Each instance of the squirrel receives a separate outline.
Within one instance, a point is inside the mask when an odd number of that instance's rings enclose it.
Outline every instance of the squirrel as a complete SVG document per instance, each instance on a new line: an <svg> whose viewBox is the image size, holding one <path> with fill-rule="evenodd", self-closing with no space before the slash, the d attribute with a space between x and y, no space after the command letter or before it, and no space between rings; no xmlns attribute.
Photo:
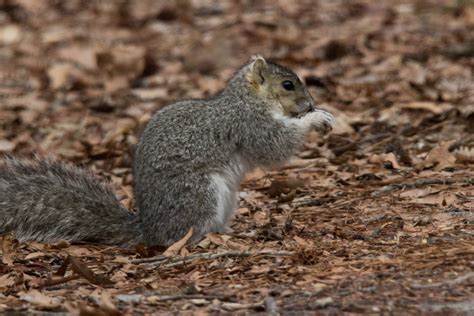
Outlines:
<svg viewBox="0 0 474 316"><path fill-rule="evenodd" d="M0 165L0 235L12 231L19 241L55 242L61 240L72 242L90 242L113 245L133 244L142 242L147 246L168 246L184 237L192 227L193 233L189 243L199 241L207 233L225 231L237 206L240 181L246 173L257 167L267 167L279 165L290 159L303 144L305 135L314 130L325 133L331 130L335 118L329 113L315 108L315 103L307 88L294 72L283 66L267 61L262 56L254 56L237 71L220 93L208 99L179 101L156 112L145 128L137 145L133 165L134 189L137 213L133 213L122 206L111 189L85 170L50 159L21 160L7 156Z"/></svg>

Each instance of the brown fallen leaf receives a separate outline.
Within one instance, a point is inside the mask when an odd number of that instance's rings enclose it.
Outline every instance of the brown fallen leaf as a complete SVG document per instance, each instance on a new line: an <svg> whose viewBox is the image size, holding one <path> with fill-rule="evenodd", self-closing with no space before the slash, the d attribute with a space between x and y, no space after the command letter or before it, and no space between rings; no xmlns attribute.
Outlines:
<svg viewBox="0 0 474 316"><path fill-rule="evenodd" d="M313 243L302 238L298 236L294 236L293 238L298 244L299 245L305 248L312 247L313 245Z"/></svg>
<svg viewBox="0 0 474 316"><path fill-rule="evenodd" d="M249 249L249 246L238 243L231 240L227 240L226 242L226 246L230 249L232 250L245 251Z"/></svg>
<svg viewBox="0 0 474 316"><path fill-rule="evenodd" d="M38 252L33 252L28 254L24 259L27 260L29 260L43 257L47 255L47 254L43 252L37 251Z"/></svg>
<svg viewBox="0 0 474 316"><path fill-rule="evenodd" d="M418 198L414 200L416 203L443 206L449 206L453 204L455 202L456 198L453 194L447 193L442 192L442 193L436 195L432 195Z"/></svg>
<svg viewBox="0 0 474 316"><path fill-rule="evenodd" d="M97 48L92 46L78 45L73 44L68 46L59 48L57 52L59 57L65 60L72 61L79 64L85 68L91 70L95 70L97 67L97 63L96 58Z"/></svg>
<svg viewBox="0 0 474 316"><path fill-rule="evenodd" d="M64 252L74 257L80 257L92 255L94 253L93 249L86 248L86 246L72 245L70 245L64 248Z"/></svg>
<svg viewBox="0 0 474 316"><path fill-rule="evenodd" d="M240 244L231 240L231 236L222 234L210 233L207 235L207 239L212 243L219 246L222 246L229 249L243 251L248 250L248 247L242 244Z"/></svg>
<svg viewBox="0 0 474 316"><path fill-rule="evenodd" d="M91 84L94 80L83 71L71 64L67 63L56 63L51 66L47 71L47 75L50 81L50 88L54 90L62 88L69 88L74 85L78 83L85 84Z"/></svg>
<svg viewBox="0 0 474 316"><path fill-rule="evenodd" d="M471 179L473 170L474 100L472 74L474 7L466 1L398 1L279 1L274 9L268 10L271 1L116 1L58 1L0 0L0 138L16 145L5 152L27 158L37 153L63 157L107 180L129 210L135 207L132 170L136 145L145 125L157 111L179 99L205 98L222 89L238 65L256 52L291 68L305 81L319 109L327 110L337 118L330 135L309 134L295 159L274 169L259 170L249 176L239 192L237 216L231 223L235 233L230 237L221 233L202 240L198 245L184 245L175 257L165 257L166 263L158 264L130 262L160 256L167 247L146 248L142 243L122 247L59 243L52 245L23 241L10 249L13 265L3 264L0 244L0 313L68 312L74 315L161 314L278 314L290 310L312 313L407 314L462 313L470 309L472 275L460 280L472 269L474 208L473 187ZM455 170L435 172L436 162L422 170L412 169L442 140L458 140L450 149L456 160ZM73 270L65 259L69 254L97 274L105 274L115 283L106 293ZM309 178L307 185L272 198L266 193L273 179ZM60 300L60 306L47 309L19 298L32 288ZM385 155L376 163L367 162L372 155L393 152L402 169L384 170ZM244 248L274 252L294 250L294 256L259 255ZM190 249L189 258L166 268ZM58 84L48 76L57 64ZM223 257L198 259L203 251ZM227 254L244 252L255 255L231 257ZM117 46L139 46L125 51ZM50 275L63 263L58 276ZM390 298L393 304L384 304L384 298ZM444 101L454 106L445 108Z"/></svg>
<svg viewBox="0 0 474 316"><path fill-rule="evenodd" d="M294 158L279 168L282 170L286 170L300 168L305 168L314 165L323 165L327 164L327 160L326 158L322 158L302 159Z"/></svg>
<svg viewBox="0 0 474 316"><path fill-rule="evenodd" d="M275 179L271 184L267 192L270 197L277 197L281 195L282 194L287 194L291 192L292 190L306 186L308 182L308 179L292 178L287 178L285 179Z"/></svg>
<svg viewBox="0 0 474 316"><path fill-rule="evenodd" d="M367 160L371 163L377 164L381 164L383 167L387 162L391 164L392 168L396 169L400 169L401 168L397 160L395 155L392 153L389 153L385 154L374 154Z"/></svg>
<svg viewBox="0 0 474 316"><path fill-rule="evenodd" d="M435 190L429 187L427 188L416 188L408 190L403 190L405 191L401 192L399 196L401 197L414 198L420 198L433 194L434 191Z"/></svg>
<svg viewBox="0 0 474 316"><path fill-rule="evenodd" d="M120 314L117 309L113 303L111 298L111 294L108 291L104 290L102 291L101 300L101 306L103 306L106 310Z"/></svg>
<svg viewBox="0 0 474 316"><path fill-rule="evenodd" d="M110 285L114 284L114 282L104 275L97 274L95 273L78 259L74 257L70 256L69 255L66 259L70 264L73 271L81 276L90 282L97 285Z"/></svg>
<svg viewBox="0 0 474 316"><path fill-rule="evenodd" d="M105 90L109 93L113 93L122 89L126 89L129 85L129 80L127 77L123 76L118 76L120 77L113 77L105 81Z"/></svg>
<svg viewBox="0 0 474 316"><path fill-rule="evenodd" d="M263 178L266 176L266 172L260 168L256 168L256 169L249 173L245 175L243 182L252 181L258 180Z"/></svg>
<svg viewBox="0 0 474 316"><path fill-rule="evenodd" d="M0 289L4 289L12 286L16 284L15 276L13 276L13 275L8 273L1 276L0 277Z"/></svg>
<svg viewBox="0 0 474 316"><path fill-rule="evenodd" d="M10 266L14 265L13 264L13 260L11 256L11 239L5 236L3 236L2 239L2 262L7 265Z"/></svg>
<svg viewBox="0 0 474 316"><path fill-rule="evenodd" d="M0 44L5 45L10 45L18 42L22 39L23 35L22 29L17 25L13 24L8 24L6 25L1 27L0 30Z"/></svg>
<svg viewBox="0 0 474 316"><path fill-rule="evenodd" d="M221 246L225 246L226 244L226 242L219 234L215 233L208 233L206 237L213 243L216 245Z"/></svg>
<svg viewBox="0 0 474 316"><path fill-rule="evenodd" d="M177 255L180 251L186 244L193 234L193 228L191 227L186 235L181 239L170 246L164 251L163 255L166 256L173 256Z"/></svg>
<svg viewBox="0 0 474 316"><path fill-rule="evenodd" d="M99 292L98 291L94 291L92 296L94 296L98 302L98 306L89 306L82 304L79 305L80 315L95 316L99 315L100 316L117 316L122 314L113 303L111 297L110 292L103 290Z"/></svg>
<svg viewBox="0 0 474 316"><path fill-rule="evenodd" d="M250 210L246 207L244 207L236 209L235 213L241 215L246 215L250 214Z"/></svg>
<svg viewBox="0 0 474 316"><path fill-rule="evenodd" d="M143 71L145 67L145 62L146 50L142 47L130 45L120 45L107 50L101 51L96 54L96 60L98 68L101 72L105 74L105 87L106 91L111 93L124 88L128 88L129 84L129 80L137 78Z"/></svg>
<svg viewBox="0 0 474 316"><path fill-rule="evenodd" d="M430 150L424 161L422 161L416 165L417 169L422 169L434 167L435 171L440 171L446 168L451 167L455 165L456 158L453 153L449 152L449 147L456 141L452 141L442 142Z"/></svg>
<svg viewBox="0 0 474 316"><path fill-rule="evenodd" d="M5 153L11 152L15 149L16 145L12 142L7 140L1 139L0 140L0 152Z"/></svg>

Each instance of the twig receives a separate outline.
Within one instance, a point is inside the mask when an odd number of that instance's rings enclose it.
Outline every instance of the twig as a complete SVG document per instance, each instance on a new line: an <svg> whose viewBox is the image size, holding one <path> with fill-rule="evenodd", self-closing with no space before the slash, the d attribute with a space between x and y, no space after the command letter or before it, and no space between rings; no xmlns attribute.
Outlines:
<svg viewBox="0 0 474 316"><path fill-rule="evenodd" d="M448 302L436 304L430 303L425 303L417 306L422 311L428 312L428 314L433 313L438 313L442 312L445 314L454 314L467 315L474 310L474 300L467 301L453 302Z"/></svg>
<svg viewBox="0 0 474 316"><path fill-rule="evenodd" d="M37 287L40 288L48 286L52 286L61 284L66 283L72 280L80 279L81 277L81 276L77 274L74 274L66 277L56 278L49 278Z"/></svg>
<svg viewBox="0 0 474 316"><path fill-rule="evenodd" d="M224 257L228 258L233 257L246 257L262 255L267 256L291 256L295 253L286 251L274 252L263 251L255 252L240 252L236 251L232 252L224 252L212 254L213 253L206 253L187 256L186 257L176 258L172 260L173 262L164 265L164 267L168 268L187 264L191 261L195 259L207 259L209 260Z"/></svg>
<svg viewBox="0 0 474 316"><path fill-rule="evenodd" d="M136 264L145 263L156 262L166 260L170 258L170 257L162 255L160 255L156 256L147 258L135 259L131 261L132 263Z"/></svg>
<svg viewBox="0 0 474 316"><path fill-rule="evenodd" d="M258 308L265 307L265 303L264 300L254 303L250 303L246 304L239 303L227 302L222 303L221 307L226 310L229 311L236 311L242 309L248 309L246 310Z"/></svg>
<svg viewBox="0 0 474 316"><path fill-rule="evenodd" d="M208 260L225 257L227 258L234 257L241 257L258 256L260 255L273 257L292 256L295 252L285 251L253 251L255 252L247 251L227 251L225 252L214 253L210 252L204 253L199 253L187 256L166 257L160 256L155 257L151 258L133 260L132 263L154 263L158 265L164 264L165 267L171 267L181 265L188 263L193 260L198 259L208 259Z"/></svg>
<svg viewBox="0 0 474 316"><path fill-rule="evenodd" d="M330 197L312 198L307 200L297 201L293 202L292 204L298 207L308 206L321 206L327 204L332 203L336 201L336 198L331 196Z"/></svg>
<svg viewBox="0 0 474 316"><path fill-rule="evenodd" d="M179 294L177 295L173 295L153 296L148 296L149 298L151 297L153 301L160 302L167 301L171 301L185 299L201 299L212 300L217 299L222 301L226 298L224 296L208 295L193 295Z"/></svg>
<svg viewBox="0 0 474 316"><path fill-rule="evenodd" d="M449 286L456 285L465 281L471 278L474 278L474 272L471 272L466 274L452 280L450 280L428 284L414 284L410 285L411 288L418 289L429 289L436 288L444 286Z"/></svg>
<svg viewBox="0 0 474 316"><path fill-rule="evenodd" d="M474 177L469 177L467 178L462 178L456 179L444 178L422 179L417 180L413 182L406 182L395 184L387 185L378 190L371 193L371 197L378 197L391 192L407 188L412 189L410 188L415 188L427 185L443 184L444 185L458 183L464 183L470 185L474 184Z"/></svg>

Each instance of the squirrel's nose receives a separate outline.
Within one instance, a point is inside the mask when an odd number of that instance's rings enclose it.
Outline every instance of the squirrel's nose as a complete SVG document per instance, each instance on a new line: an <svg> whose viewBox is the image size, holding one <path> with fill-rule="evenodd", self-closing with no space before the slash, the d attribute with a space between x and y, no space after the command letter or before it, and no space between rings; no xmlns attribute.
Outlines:
<svg viewBox="0 0 474 316"><path fill-rule="evenodd" d="M315 110L314 102L308 100L304 100L304 101L298 103L298 112L302 114L305 114L314 110Z"/></svg>

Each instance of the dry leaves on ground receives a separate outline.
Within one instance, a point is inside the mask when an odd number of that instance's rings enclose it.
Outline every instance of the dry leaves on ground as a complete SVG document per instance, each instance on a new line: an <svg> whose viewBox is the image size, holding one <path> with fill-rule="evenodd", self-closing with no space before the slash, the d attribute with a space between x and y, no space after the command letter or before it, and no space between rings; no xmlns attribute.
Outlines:
<svg viewBox="0 0 474 316"><path fill-rule="evenodd" d="M168 249L117 248L94 245L19 243L8 236L3 239L0 269L0 312L64 312L87 315L108 315L154 313L209 313L262 312L287 314L304 312L321 313L469 314L473 313L474 211L474 79L474 5L469 1L365 1L177 1L159 2L150 0L100 1L34 1L12 0L0 2L0 154L26 156L45 153L89 168L100 177L110 179L125 206L133 207L131 168L134 144L153 112L178 99L207 97L219 91L236 67L256 52L293 68L305 81L319 106L335 114L338 124L329 136L310 135L299 157L276 170L258 170L244 180L232 232L210 235L192 248L181 242Z"/></svg>

